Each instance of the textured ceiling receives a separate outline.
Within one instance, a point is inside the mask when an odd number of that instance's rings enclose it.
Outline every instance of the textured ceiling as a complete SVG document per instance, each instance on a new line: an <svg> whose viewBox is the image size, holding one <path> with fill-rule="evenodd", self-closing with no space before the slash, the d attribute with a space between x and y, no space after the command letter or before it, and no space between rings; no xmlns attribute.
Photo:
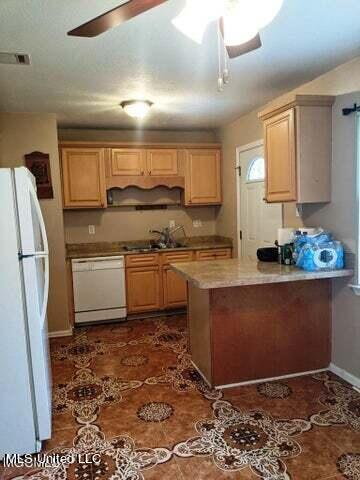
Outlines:
<svg viewBox="0 0 360 480"><path fill-rule="evenodd" d="M281 12L271 24L262 31L263 48L230 62L231 82L222 94L217 92L217 43L215 26L209 27L202 45L197 45L177 31L170 21L182 8L184 0L172 0L98 37L91 39L67 37L66 32L91 18L120 4L122 0L0 0L0 50L30 53L32 61L31 67L0 65L0 109L7 111L32 111L57 113L61 127L131 128L138 124L118 108L118 103L128 98L145 97L155 103L151 113L141 125L145 128L158 128L165 129L214 128L229 122L240 115L360 54L360 0L285 0Z"/></svg>

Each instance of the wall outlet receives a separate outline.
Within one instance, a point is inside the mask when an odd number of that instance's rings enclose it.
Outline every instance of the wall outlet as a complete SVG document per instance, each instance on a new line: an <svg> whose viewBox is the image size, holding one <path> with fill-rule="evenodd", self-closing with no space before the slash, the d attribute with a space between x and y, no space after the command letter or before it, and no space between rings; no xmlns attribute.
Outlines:
<svg viewBox="0 0 360 480"><path fill-rule="evenodd" d="M170 229L175 228L176 224L175 220L170 220L169 223L169 227Z"/></svg>
<svg viewBox="0 0 360 480"><path fill-rule="evenodd" d="M202 226L202 221L200 219L197 219L193 220L193 227L196 228L201 228Z"/></svg>
<svg viewBox="0 0 360 480"><path fill-rule="evenodd" d="M94 225L90 225L89 224L88 229L90 235L94 235L96 230Z"/></svg>

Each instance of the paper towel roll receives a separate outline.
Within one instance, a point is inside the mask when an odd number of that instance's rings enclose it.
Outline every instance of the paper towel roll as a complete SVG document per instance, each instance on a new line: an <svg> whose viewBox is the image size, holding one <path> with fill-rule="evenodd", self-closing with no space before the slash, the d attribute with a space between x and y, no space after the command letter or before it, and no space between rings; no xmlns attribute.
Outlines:
<svg viewBox="0 0 360 480"><path fill-rule="evenodd" d="M282 246L293 241L293 238L295 233L295 229L293 228L281 228L279 229L278 230L278 238L277 236L278 245Z"/></svg>

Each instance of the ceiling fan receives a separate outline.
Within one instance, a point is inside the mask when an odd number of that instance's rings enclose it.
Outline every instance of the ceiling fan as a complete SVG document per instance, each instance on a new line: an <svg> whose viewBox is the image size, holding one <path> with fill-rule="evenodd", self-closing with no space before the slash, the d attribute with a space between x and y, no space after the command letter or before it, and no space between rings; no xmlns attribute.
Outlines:
<svg viewBox="0 0 360 480"><path fill-rule="evenodd" d="M259 30L273 19L281 7L283 0L186 0L186 5L182 12L173 20L173 24L180 30L195 41L201 43L203 35L208 24L213 21L218 21L227 52L230 58L235 58L258 48L262 46L260 37ZM95 37L125 22L130 19L164 3L169 0L128 0L128 1L68 32L69 36L90 37Z"/></svg>

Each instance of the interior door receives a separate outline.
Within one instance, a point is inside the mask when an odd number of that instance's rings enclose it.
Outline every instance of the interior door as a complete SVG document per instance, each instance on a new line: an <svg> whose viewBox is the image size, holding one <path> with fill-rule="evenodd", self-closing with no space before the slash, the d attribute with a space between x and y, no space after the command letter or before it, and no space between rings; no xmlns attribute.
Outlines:
<svg viewBox="0 0 360 480"><path fill-rule="evenodd" d="M241 152L239 156L239 165L241 174L239 177L240 187L239 204L240 214L240 226L241 230L240 239L240 255L244 260L257 261L256 253L258 248L274 246L274 243L277 237L277 229L282 227L282 204L269 204L264 200L265 192L265 174L264 147L260 145Z"/></svg>

